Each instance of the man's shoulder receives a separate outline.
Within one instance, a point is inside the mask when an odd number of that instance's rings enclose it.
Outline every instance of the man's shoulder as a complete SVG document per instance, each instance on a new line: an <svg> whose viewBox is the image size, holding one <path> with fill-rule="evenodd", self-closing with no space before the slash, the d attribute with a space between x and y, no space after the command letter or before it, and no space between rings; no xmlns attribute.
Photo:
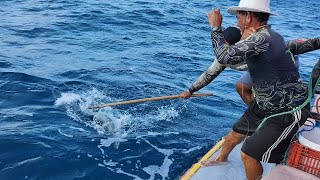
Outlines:
<svg viewBox="0 0 320 180"><path fill-rule="evenodd" d="M270 28L268 32L270 33L268 34L272 37L276 37L279 38L284 39L282 35L276 31Z"/></svg>
<svg viewBox="0 0 320 180"><path fill-rule="evenodd" d="M270 28L263 28L261 29L255 33L251 35L251 37L256 38L263 38L268 39L270 38L272 33L277 33Z"/></svg>

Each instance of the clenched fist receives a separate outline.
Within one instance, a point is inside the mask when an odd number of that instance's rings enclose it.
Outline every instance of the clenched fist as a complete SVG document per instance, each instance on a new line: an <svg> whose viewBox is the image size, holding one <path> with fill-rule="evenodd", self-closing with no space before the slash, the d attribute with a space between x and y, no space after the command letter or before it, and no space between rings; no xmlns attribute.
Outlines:
<svg viewBox="0 0 320 180"><path fill-rule="evenodd" d="M223 18L220 12L220 11L219 7L217 10L212 9L212 10L208 15L208 20L211 27L221 27L222 22Z"/></svg>

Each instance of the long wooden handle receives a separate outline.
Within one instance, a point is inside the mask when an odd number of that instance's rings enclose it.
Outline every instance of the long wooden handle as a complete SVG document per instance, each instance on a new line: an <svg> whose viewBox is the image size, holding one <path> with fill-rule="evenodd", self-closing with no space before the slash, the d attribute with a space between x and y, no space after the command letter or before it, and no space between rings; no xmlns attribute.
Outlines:
<svg viewBox="0 0 320 180"><path fill-rule="evenodd" d="M117 102L105 104L94 106L89 106L88 109L105 108L103 107L119 105L130 104L143 102L152 101L162 100L169 99L182 98L181 95L173 95L171 96L165 96L149 98L141 99L131 100L127 101ZM191 97L210 96L214 95L211 93L204 93L202 94L192 94Z"/></svg>

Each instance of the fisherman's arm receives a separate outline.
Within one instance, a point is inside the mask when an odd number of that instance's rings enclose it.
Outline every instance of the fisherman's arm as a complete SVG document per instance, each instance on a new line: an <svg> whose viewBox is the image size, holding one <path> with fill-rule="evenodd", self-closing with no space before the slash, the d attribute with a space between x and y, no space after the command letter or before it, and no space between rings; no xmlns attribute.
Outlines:
<svg viewBox="0 0 320 180"><path fill-rule="evenodd" d="M312 51L320 49L320 38L315 38L311 39L299 39L287 42L287 46L290 51L293 55L297 55Z"/></svg>
<svg viewBox="0 0 320 180"><path fill-rule="evenodd" d="M214 60L213 64L203 73L202 74L194 84L189 88L189 92L192 93L196 92L197 91L211 83L225 68L225 66L223 66L216 60Z"/></svg>
<svg viewBox="0 0 320 180"><path fill-rule="evenodd" d="M233 65L226 65L224 66L229 67L234 70L241 71L247 71L248 69L246 62L242 62L244 63ZM256 33L256 29L252 27L245 29L240 40L244 40L253 34Z"/></svg>
<svg viewBox="0 0 320 180"><path fill-rule="evenodd" d="M189 90L182 93L181 96L184 98L188 98L195 92L201 89L211 83L226 67L221 65L217 60L214 60L214 61L210 67L204 72L203 72L197 80L197 81L193 83L193 84L189 89Z"/></svg>
<svg viewBox="0 0 320 180"><path fill-rule="evenodd" d="M220 12L219 8L216 10L212 10L208 15L208 19L211 29L211 37L214 50L219 63L232 65L242 63L247 59L252 56L257 55L264 51L268 49L269 45L266 41L267 36L269 36L268 33L255 33L234 45L229 45L224 38L221 29L222 20L223 18Z"/></svg>
<svg viewBox="0 0 320 180"><path fill-rule="evenodd" d="M211 31L211 37L214 50L215 53L218 60L221 64L228 64L232 65L242 63L247 59L253 56L257 55L264 51L268 51L267 50L270 44L265 41L267 34L265 33L259 33L259 32L252 35L246 39L237 43L236 44L231 46L227 43L225 41L223 36L221 32L221 30L212 28Z"/></svg>

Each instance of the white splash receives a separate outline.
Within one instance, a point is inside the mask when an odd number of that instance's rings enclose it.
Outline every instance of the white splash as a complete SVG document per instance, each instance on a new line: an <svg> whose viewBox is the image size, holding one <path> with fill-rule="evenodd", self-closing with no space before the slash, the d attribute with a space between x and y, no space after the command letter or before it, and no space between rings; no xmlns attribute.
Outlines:
<svg viewBox="0 0 320 180"><path fill-rule="evenodd" d="M121 138L125 138L129 136L141 135L141 133L147 134L147 130L151 128L157 128L159 125L159 121L172 121L179 115L179 111L175 109L172 105L165 106L161 106L157 108L150 108L150 111L144 111L140 112L136 110L128 109L113 108L109 107L98 109L88 109L89 106L111 102L120 101L117 99L113 99L107 96L99 90L93 88L88 91L84 92L79 92L79 94L71 92L62 93L60 97L55 101L55 105L59 106L63 105L66 109L67 115L76 121L94 129L100 134L109 135L113 137Z"/></svg>
<svg viewBox="0 0 320 180"><path fill-rule="evenodd" d="M145 119L152 120L155 122L160 121L173 121L171 120L179 115L179 113L174 107L168 106L160 106L157 111L151 112L145 115Z"/></svg>
<svg viewBox="0 0 320 180"><path fill-rule="evenodd" d="M107 139L101 139L100 142L101 143L100 147L102 146L107 147L112 146L110 145L116 142L118 143L127 141L126 139L118 138L109 138Z"/></svg>
<svg viewBox="0 0 320 180"><path fill-rule="evenodd" d="M159 111L158 120L159 121L164 120L169 121L173 118L178 116L179 115L178 111L173 108L175 107L161 107Z"/></svg>
<svg viewBox="0 0 320 180"><path fill-rule="evenodd" d="M54 104L57 106L60 106L66 104L70 104L81 99L80 96L80 95L72 93L62 93L60 98L57 99Z"/></svg>

